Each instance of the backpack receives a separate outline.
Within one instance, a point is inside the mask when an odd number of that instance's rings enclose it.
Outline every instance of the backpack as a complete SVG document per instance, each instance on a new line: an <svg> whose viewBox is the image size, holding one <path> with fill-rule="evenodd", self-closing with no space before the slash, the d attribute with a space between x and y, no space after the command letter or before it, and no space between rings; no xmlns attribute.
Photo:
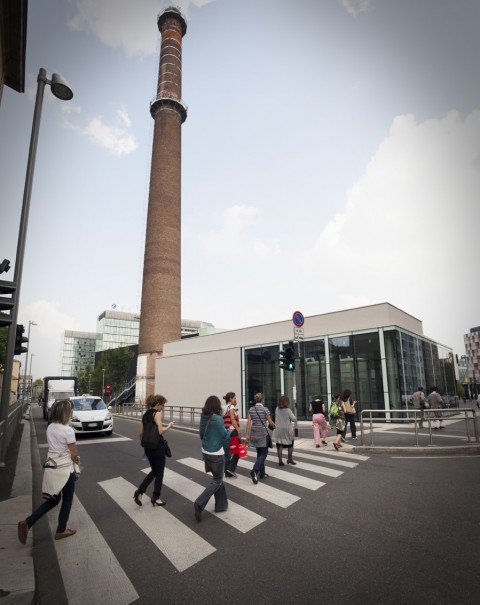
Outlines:
<svg viewBox="0 0 480 605"><path fill-rule="evenodd" d="M329 413L330 417L337 418L335 417L339 417L339 409L337 401L336 400L331 403L331 404Z"/></svg>

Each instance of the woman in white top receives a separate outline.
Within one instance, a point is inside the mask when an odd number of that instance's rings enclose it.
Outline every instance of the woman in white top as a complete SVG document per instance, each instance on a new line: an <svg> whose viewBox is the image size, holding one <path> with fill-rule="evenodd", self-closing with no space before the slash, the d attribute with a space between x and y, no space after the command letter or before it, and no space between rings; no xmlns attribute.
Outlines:
<svg viewBox="0 0 480 605"><path fill-rule="evenodd" d="M51 412L52 422L47 429L48 454L46 463L44 465L44 474L42 486L43 497L45 501L26 519L18 523L18 537L22 544L26 544L29 529L44 515L62 501L59 513L57 529L55 535L55 541L75 535L76 530L67 528L68 521L74 496L76 476L74 470L74 463L78 464L79 460L74 430L68 425L72 415L73 408L70 400L64 399L55 403Z"/></svg>

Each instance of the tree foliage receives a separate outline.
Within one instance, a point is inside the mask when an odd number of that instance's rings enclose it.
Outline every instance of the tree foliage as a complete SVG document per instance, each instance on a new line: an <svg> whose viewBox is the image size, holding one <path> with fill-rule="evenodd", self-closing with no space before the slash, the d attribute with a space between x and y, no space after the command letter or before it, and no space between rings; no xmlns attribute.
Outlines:
<svg viewBox="0 0 480 605"><path fill-rule="evenodd" d="M103 352L95 369L90 364L82 371L78 373L77 377L79 393L90 393L103 396L102 387L108 384L112 387L113 394L122 389L126 381L130 364L134 354L129 347L120 347L122 348L110 349Z"/></svg>

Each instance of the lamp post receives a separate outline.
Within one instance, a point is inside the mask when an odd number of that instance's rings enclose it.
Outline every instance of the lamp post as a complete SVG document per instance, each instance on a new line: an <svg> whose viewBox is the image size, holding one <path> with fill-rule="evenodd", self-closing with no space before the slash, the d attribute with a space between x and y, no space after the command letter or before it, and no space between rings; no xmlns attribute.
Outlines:
<svg viewBox="0 0 480 605"><path fill-rule="evenodd" d="M69 100L73 98L73 92L58 74L52 74L52 79L48 81L45 69L40 68L37 80L37 89L26 175L17 247L14 276L14 283L16 287L15 296L15 302L11 314L12 322L9 327L6 350L0 412L0 420L6 423L9 408L13 361L15 346L16 328L18 313L18 303L20 299L20 294L27 229L32 186L40 124L45 85L49 83L52 93L61 100ZM6 431L2 439L0 454L0 466L5 466L5 462L7 446Z"/></svg>
<svg viewBox="0 0 480 605"><path fill-rule="evenodd" d="M33 383L32 366L33 357L36 355L33 352L30 357L30 365L29 376L30 374L32 381L32 385Z"/></svg>
<svg viewBox="0 0 480 605"><path fill-rule="evenodd" d="M26 374L28 367L28 360L30 344L30 333L31 327L32 325L36 326L38 325L35 321L31 320L29 320L27 338L27 347L25 363L25 370L24 375ZM22 403L24 403L25 397L25 381L26 379L24 377L24 381L23 398Z"/></svg>
<svg viewBox="0 0 480 605"><path fill-rule="evenodd" d="M101 396L103 399L104 389L105 372L105 368L102 368L102 374L103 372L102 379L102 391Z"/></svg>

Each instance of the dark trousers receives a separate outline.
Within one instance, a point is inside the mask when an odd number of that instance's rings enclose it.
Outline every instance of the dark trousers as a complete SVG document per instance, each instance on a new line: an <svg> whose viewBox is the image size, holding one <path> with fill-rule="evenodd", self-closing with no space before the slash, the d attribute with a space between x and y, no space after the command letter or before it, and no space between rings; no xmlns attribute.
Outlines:
<svg viewBox="0 0 480 605"><path fill-rule="evenodd" d="M227 494L223 480L225 468L225 457L222 455L212 455L203 453L203 457L206 462L208 462L212 473L212 480L195 502L203 510L206 506L212 495L215 497L215 512L221 512L227 510L228 504Z"/></svg>
<svg viewBox="0 0 480 605"><path fill-rule="evenodd" d="M343 437L345 438L347 430L348 425L350 425L351 434L352 438L356 437L356 435L355 414L353 414L345 413L345 428L343 432Z"/></svg>
<svg viewBox="0 0 480 605"><path fill-rule="evenodd" d="M138 491L142 494L144 493L152 481L155 480L152 498L157 501L160 497L163 481L165 462L165 450L164 446L161 442L159 446L156 450L145 450L145 453L150 464L151 470L139 486Z"/></svg>
<svg viewBox="0 0 480 605"><path fill-rule="evenodd" d="M238 454L230 454L230 452L228 448L225 455L225 463L226 461L225 469L230 471L235 472L238 462L239 458ZM238 437L238 433L235 429L231 433L231 438L234 437Z"/></svg>
<svg viewBox="0 0 480 605"><path fill-rule="evenodd" d="M57 528L57 533L63 533L66 529L73 501L73 498L75 490L75 484L76 478L74 473L71 473L67 482L61 492L62 493L45 500L26 520L28 527L31 528L40 518L59 504L62 499L62 503L59 514Z"/></svg>
<svg viewBox="0 0 480 605"><path fill-rule="evenodd" d="M256 447L257 455L257 459L254 465L253 470L256 474L259 474L260 478L263 478L265 474L265 461L267 457L268 453L268 447L267 446L263 447Z"/></svg>

